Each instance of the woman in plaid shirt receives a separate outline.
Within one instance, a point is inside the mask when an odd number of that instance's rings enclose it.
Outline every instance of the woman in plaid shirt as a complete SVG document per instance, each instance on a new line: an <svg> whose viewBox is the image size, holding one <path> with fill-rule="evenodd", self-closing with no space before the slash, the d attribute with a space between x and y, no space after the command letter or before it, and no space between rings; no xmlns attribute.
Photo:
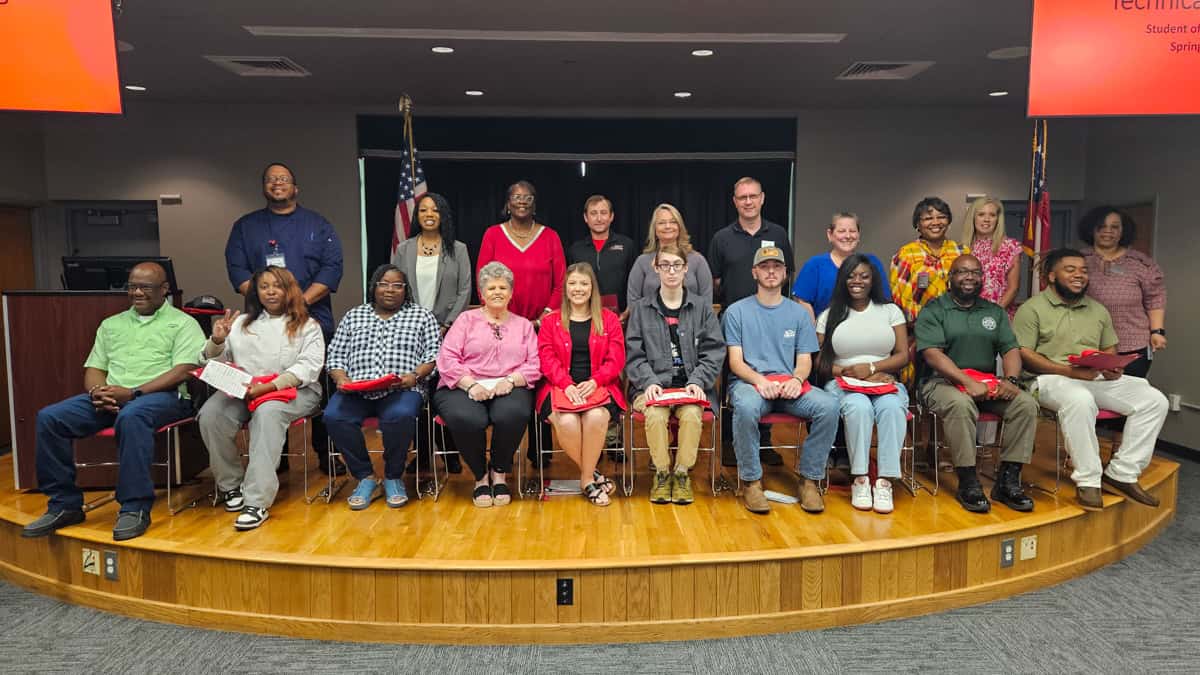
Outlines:
<svg viewBox="0 0 1200 675"><path fill-rule="evenodd" d="M387 505L395 509L409 501L403 480L408 449L413 439L425 394L425 380L434 368L440 341L439 325L433 314L411 300L406 275L394 265L386 264L376 269L369 284L372 301L350 310L339 324L328 351L327 370L337 389L323 413L330 436L342 452L350 472L360 483L348 499L351 510L365 510L378 495L381 483ZM385 468L382 482L374 472L362 432L362 422L369 417L377 417L383 437ZM398 380L379 390L353 392L345 389L350 382L379 379L389 375L397 376Z"/></svg>

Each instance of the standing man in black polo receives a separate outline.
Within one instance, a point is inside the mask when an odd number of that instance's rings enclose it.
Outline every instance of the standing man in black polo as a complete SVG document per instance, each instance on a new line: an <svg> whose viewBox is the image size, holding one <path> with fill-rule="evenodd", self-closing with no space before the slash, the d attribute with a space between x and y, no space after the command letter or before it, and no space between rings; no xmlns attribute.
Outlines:
<svg viewBox="0 0 1200 675"><path fill-rule="evenodd" d="M265 168L262 175L262 190L267 203L265 208L244 215L234 223L225 250L228 277L234 289L243 296L252 291L250 281L255 271L267 265L283 267L292 273L300 286L311 316L320 324L327 345L331 340L335 329L330 295L336 291L343 274L342 247L333 226L322 215L298 205L299 187L294 173L283 163L272 163ZM326 432L319 415L314 419L312 441L322 471L328 471Z"/></svg>
<svg viewBox="0 0 1200 675"><path fill-rule="evenodd" d="M762 218L761 211L766 198L760 181L751 177L741 177L733 185L733 203L738 214L737 220L716 232L710 243L708 261L713 277L714 299L723 309L744 298L757 293L758 285L752 273L754 257L759 249L765 247L779 247L784 253L786 268L785 288L789 288L795 271L795 258L786 228ZM773 450L767 449L760 452L761 464L775 466L782 465L783 459ZM729 443L725 443L722 463L726 466L736 466L736 458L728 449ZM771 444L769 426L761 426L760 439L765 446ZM731 429L733 425L722 424L723 428Z"/></svg>
<svg viewBox="0 0 1200 675"><path fill-rule="evenodd" d="M603 306L621 315L622 322L627 318L628 310L626 303L627 282L631 269L638 254L633 240L621 234L612 232L611 227L613 219L612 202L604 195L593 195L586 200L584 210L584 220L591 236L572 243L566 252L569 264L584 262L591 264L598 280Z"/></svg>

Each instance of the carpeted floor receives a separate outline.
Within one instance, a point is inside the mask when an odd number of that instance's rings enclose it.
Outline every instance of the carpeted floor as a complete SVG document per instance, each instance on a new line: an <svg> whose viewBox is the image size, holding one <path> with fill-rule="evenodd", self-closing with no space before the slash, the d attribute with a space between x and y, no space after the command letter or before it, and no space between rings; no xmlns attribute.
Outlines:
<svg viewBox="0 0 1200 675"><path fill-rule="evenodd" d="M131 619L57 602L0 582L0 669L5 673L219 673L334 672L513 673L820 673L847 672L1064 673L1200 673L1200 506L1189 497L1200 488L1200 463L1181 458L1180 497L1176 521L1155 541L1126 560L1057 587L989 604L931 616L870 625L749 638L660 644L499 647L495 648L380 645L309 641L192 629Z"/></svg>

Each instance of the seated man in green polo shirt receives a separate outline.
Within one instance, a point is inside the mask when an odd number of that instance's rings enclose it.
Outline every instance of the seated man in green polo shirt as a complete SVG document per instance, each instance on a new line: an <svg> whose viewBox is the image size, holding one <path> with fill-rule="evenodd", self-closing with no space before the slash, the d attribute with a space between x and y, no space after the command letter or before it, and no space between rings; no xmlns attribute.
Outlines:
<svg viewBox="0 0 1200 675"><path fill-rule="evenodd" d="M1037 402L1018 386L1021 369L1020 349L1004 310L996 304L979 297L982 289L982 268L978 258L969 254L958 257L951 266L948 292L931 301L920 311L915 326L917 349L927 366L918 389L927 406L940 418L959 481L956 498L967 511L980 513L989 511L990 505L976 474L976 434L979 411L984 410L1002 416L1004 420L1000 468L990 498L1018 511L1032 511L1034 502L1022 491L1020 476L1023 465L1029 462L1033 452L1038 412ZM984 373L994 373L997 354L1002 358L1004 378L993 388L971 377L963 369L972 369Z"/></svg>
<svg viewBox="0 0 1200 675"><path fill-rule="evenodd" d="M198 362L206 339L196 321L166 301L169 288L163 268L154 263L140 263L131 270L126 287L132 308L103 320L84 366L85 392L39 410L36 428L36 458L39 487L48 497L47 513L23 528L23 537L39 537L84 520L82 492L75 483L73 440L88 437L108 427L114 427L119 457L119 470L116 499L121 505L113 535L117 542L142 535L149 526L155 487L150 473L156 429L194 413L182 385Z"/></svg>
<svg viewBox="0 0 1200 675"><path fill-rule="evenodd" d="M1156 507L1160 501L1140 486L1139 477L1150 461L1169 408L1166 397L1142 378L1123 374L1121 369L1101 370L1070 365L1068 357L1089 349L1116 354L1118 341L1109 312L1099 301L1087 296L1088 272L1083 253L1070 249L1057 249L1046 255L1043 265L1051 285L1022 305L1014 318L1014 331L1019 342L1025 369L1036 376L1034 383L1041 405L1055 411L1074 467L1071 479L1076 483L1078 503L1087 510L1102 509L1101 483L1137 502ZM1100 408L1111 410L1127 417L1120 446L1105 469L1102 465L1094 423Z"/></svg>

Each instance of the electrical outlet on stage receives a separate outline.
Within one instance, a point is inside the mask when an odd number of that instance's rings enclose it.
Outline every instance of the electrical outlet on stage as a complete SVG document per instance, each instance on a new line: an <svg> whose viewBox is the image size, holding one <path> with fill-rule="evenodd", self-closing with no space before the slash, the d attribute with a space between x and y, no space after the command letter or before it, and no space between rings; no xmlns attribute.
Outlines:
<svg viewBox="0 0 1200 675"><path fill-rule="evenodd" d="M1005 568L1013 566L1015 555L1015 539L1006 539L1001 541L1000 562L1000 567Z"/></svg>
<svg viewBox="0 0 1200 675"><path fill-rule="evenodd" d="M99 558L96 550L87 548L82 548L82 568L84 573L99 576Z"/></svg>
<svg viewBox="0 0 1200 675"><path fill-rule="evenodd" d="M117 551L109 551L107 550L103 552L104 576L107 580L114 581L118 580Z"/></svg>
<svg viewBox="0 0 1200 675"><path fill-rule="evenodd" d="M1037 554L1037 535L1030 535L1021 538L1021 543L1020 560L1027 560L1036 558Z"/></svg>
<svg viewBox="0 0 1200 675"><path fill-rule="evenodd" d="M559 578L557 581L557 588L556 599L557 605L573 605L573 579L569 578Z"/></svg>

